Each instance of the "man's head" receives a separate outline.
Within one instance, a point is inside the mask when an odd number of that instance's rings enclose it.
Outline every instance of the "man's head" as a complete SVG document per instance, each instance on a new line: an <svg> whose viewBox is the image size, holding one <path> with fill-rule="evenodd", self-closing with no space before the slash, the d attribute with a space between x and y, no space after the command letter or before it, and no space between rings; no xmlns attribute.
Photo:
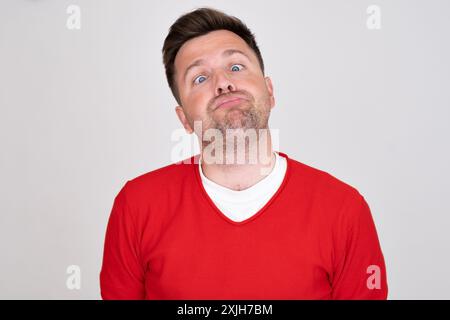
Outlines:
<svg viewBox="0 0 450 320"><path fill-rule="evenodd" d="M238 19L213 9L201 8L181 16L171 27L164 43L163 50L163 60L169 85L178 104L176 112L184 127L189 133L193 132L193 121L201 121L204 130L211 128L216 128L221 130L243 128L267 128L268 119L271 109L275 104L272 85L270 78L264 76L264 63L254 37L250 30Z"/></svg>

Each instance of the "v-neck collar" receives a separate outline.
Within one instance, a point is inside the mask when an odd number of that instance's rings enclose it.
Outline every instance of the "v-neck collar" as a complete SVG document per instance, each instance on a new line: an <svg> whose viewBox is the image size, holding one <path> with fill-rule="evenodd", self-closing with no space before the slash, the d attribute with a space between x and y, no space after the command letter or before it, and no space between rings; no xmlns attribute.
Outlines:
<svg viewBox="0 0 450 320"><path fill-rule="evenodd" d="M273 191L273 193L278 189L285 175L286 169L285 165L286 159L274 151L275 163L269 174L268 174L255 184L243 190L237 191L220 185L206 177L203 172L201 166L201 160L198 167L202 183L209 196L217 203L218 200L222 202L235 204L239 203L243 204L255 201L267 192L267 186L270 185L276 186L276 190ZM220 196L217 198L211 197L211 192Z"/></svg>
<svg viewBox="0 0 450 320"><path fill-rule="evenodd" d="M244 220L240 221L233 221L219 209L210 197L206 191L203 185L199 170L200 163L199 159L199 155L192 157L197 160L192 167L196 178L197 185L199 186L202 196L209 204L216 213L223 219L227 222L233 225L238 226L246 224L262 215L271 204L278 196L282 191L287 183L290 176L290 172L291 166L289 157L284 153L277 151L278 154L286 159L286 164L287 166L285 174L281 184L278 189L263 207L254 214L248 218Z"/></svg>

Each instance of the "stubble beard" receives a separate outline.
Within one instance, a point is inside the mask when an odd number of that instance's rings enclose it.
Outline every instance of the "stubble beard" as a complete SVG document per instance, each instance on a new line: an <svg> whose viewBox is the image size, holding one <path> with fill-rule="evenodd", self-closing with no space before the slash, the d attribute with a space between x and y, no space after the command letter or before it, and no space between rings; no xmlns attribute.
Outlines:
<svg viewBox="0 0 450 320"><path fill-rule="evenodd" d="M245 159L244 163L239 162L239 164L245 164L254 163L255 152L259 158L261 156L257 153L264 151L259 148L261 138L261 143L267 143L268 126L268 122L270 111L269 97L268 96L262 101L256 102L250 101L246 101L236 106L231 107L227 110L209 110L207 119L204 122L204 128L203 133L207 130L211 129L216 130L223 138L222 140L202 141L202 148L210 147L223 153L225 164L235 165L243 156ZM212 146L208 145L216 144Z"/></svg>

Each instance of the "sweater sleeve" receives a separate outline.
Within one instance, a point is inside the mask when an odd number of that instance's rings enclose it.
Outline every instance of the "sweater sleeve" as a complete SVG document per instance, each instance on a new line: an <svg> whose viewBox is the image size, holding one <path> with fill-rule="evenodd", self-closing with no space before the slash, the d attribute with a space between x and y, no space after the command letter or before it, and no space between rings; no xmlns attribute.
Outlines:
<svg viewBox="0 0 450 320"><path fill-rule="evenodd" d="M341 300L348 300L352 299L359 300L383 300L387 299L388 289L385 263L374 222L368 205L363 196L358 193L358 199L345 207L340 218L340 222L336 225L337 231L334 271L332 283L332 299Z"/></svg>
<svg viewBox="0 0 450 320"><path fill-rule="evenodd" d="M132 217L132 213L127 202L126 193L126 183L114 200L113 206L110 214L105 237L104 246L102 267L100 273L100 282L101 298L107 300L111 299L118 300L123 299L136 300L145 298L145 285L143 268L139 259L139 247L137 231Z"/></svg>

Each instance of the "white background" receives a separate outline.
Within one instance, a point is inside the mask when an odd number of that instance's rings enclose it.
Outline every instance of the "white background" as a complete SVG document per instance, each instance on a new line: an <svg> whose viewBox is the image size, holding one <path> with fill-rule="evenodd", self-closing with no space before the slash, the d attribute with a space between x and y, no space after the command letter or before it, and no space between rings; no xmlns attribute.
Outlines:
<svg viewBox="0 0 450 320"><path fill-rule="evenodd" d="M98 299L100 271L105 230L114 197L127 180L172 162L171 153L175 143L170 135L181 127L173 109L176 105L165 79L161 50L168 28L182 14L205 4L241 18L255 34L266 64L266 74L273 79L276 101L270 123L271 128L280 130L280 150L296 160L328 172L358 189L368 202L375 220L387 267L390 299L450 299L450 269L450 185L449 153L450 85L450 1L281 1L220 1L2 0L0 6L0 253L0 299ZM66 267L77 264L81 269L81 290L69 290L66 286ZM373 3L381 8L381 30L368 30L366 23L369 16L365 10ZM81 10L81 30L69 30L66 26L68 5L78 5Z"/></svg>

